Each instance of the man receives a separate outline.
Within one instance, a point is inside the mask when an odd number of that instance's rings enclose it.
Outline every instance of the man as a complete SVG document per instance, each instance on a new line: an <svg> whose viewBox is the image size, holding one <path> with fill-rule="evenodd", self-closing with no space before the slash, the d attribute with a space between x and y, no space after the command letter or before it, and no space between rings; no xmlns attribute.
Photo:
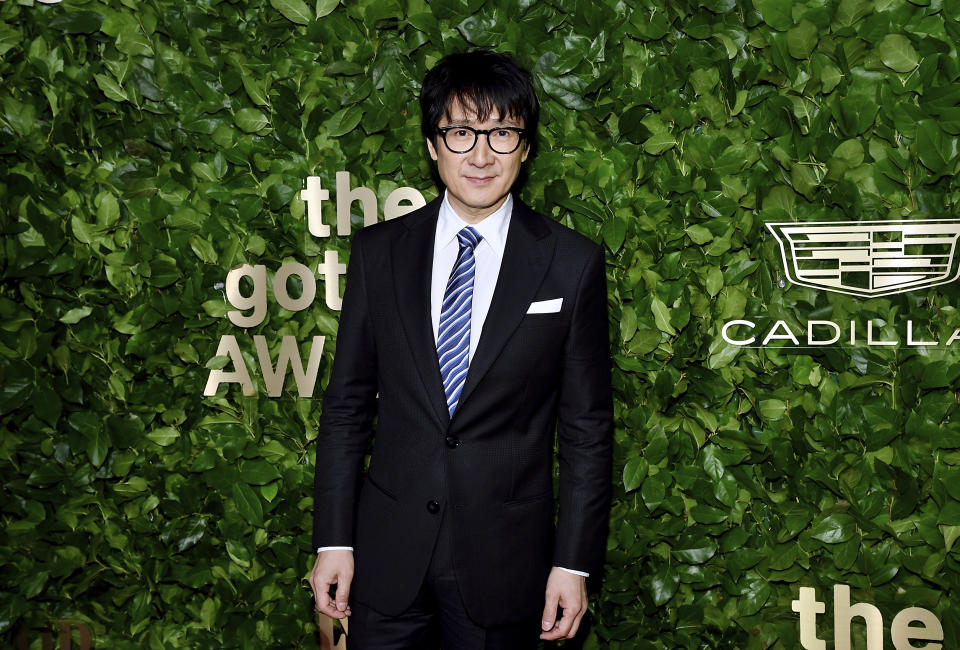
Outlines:
<svg viewBox="0 0 960 650"><path fill-rule="evenodd" d="M406 216L361 230L354 239L342 308L334 364L324 399L317 443L314 534L318 555L310 578L318 610L337 619L349 616L348 648L530 648L538 641L573 638L587 606L585 577L602 569L611 480L612 413L604 256L598 245L528 208L509 193L534 144L540 108L528 73L509 57L483 50L446 56L427 74L421 93L422 129L445 190L443 197ZM559 511L555 522L553 478L554 431L559 451ZM377 423L366 479L361 470L376 415Z"/></svg>

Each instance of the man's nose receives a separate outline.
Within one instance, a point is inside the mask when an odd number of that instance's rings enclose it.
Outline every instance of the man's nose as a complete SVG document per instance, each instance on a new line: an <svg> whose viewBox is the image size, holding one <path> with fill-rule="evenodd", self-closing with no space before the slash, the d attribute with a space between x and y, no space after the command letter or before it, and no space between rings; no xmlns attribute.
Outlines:
<svg viewBox="0 0 960 650"><path fill-rule="evenodd" d="M477 134L477 141L472 150L468 153L469 157L469 162L473 165L479 167L484 167L493 163L495 159L495 153L490 147L488 141L487 136L483 134Z"/></svg>

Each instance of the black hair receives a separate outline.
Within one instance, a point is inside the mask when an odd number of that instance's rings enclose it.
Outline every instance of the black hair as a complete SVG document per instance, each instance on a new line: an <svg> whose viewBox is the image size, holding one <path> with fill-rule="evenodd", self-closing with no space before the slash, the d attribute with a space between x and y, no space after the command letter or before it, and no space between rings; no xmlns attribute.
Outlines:
<svg viewBox="0 0 960 650"><path fill-rule="evenodd" d="M536 148L536 136L540 109L532 79L528 71L510 56L487 49L477 49L445 56L426 74L420 94L421 118L421 129L425 139L432 140L437 136L439 121L446 116L449 120L449 111L455 100L464 106L475 109L478 121L484 121L496 110L502 119L509 117L522 120L525 131L525 145L533 155Z"/></svg>

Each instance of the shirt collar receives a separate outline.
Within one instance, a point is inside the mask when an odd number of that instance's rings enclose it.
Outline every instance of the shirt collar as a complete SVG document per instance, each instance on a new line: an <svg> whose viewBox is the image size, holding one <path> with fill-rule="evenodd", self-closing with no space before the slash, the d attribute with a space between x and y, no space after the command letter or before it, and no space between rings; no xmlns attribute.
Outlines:
<svg viewBox="0 0 960 650"><path fill-rule="evenodd" d="M486 242L491 246L498 256L502 257L512 211L513 201L512 195L508 194L507 198L503 205L494 212L476 224L471 224L463 220L454 210L450 204L446 190L439 212L435 244L435 251L439 251L456 240L458 231L467 226L472 226L482 238L481 245Z"/></svg>

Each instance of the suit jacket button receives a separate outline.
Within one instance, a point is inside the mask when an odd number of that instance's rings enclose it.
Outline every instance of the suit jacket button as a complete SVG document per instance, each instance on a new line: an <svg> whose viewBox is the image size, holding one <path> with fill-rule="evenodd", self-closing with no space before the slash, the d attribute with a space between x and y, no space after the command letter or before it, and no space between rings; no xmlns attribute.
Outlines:
<svg viewBox="0 0 960 650"><path fill-rule="evenodd" d="M451 435L447 436L445 440L448 447L452 449L457 447L461 445L461 440L455 436Z"/></svg>
<svg viewBox="0 0 960 650"><path fill-rule="evenodd" d="M439 503L435 500L430 500L426 505L427 510L432 514L436 514L440 511L440 507Z"/></svg>

